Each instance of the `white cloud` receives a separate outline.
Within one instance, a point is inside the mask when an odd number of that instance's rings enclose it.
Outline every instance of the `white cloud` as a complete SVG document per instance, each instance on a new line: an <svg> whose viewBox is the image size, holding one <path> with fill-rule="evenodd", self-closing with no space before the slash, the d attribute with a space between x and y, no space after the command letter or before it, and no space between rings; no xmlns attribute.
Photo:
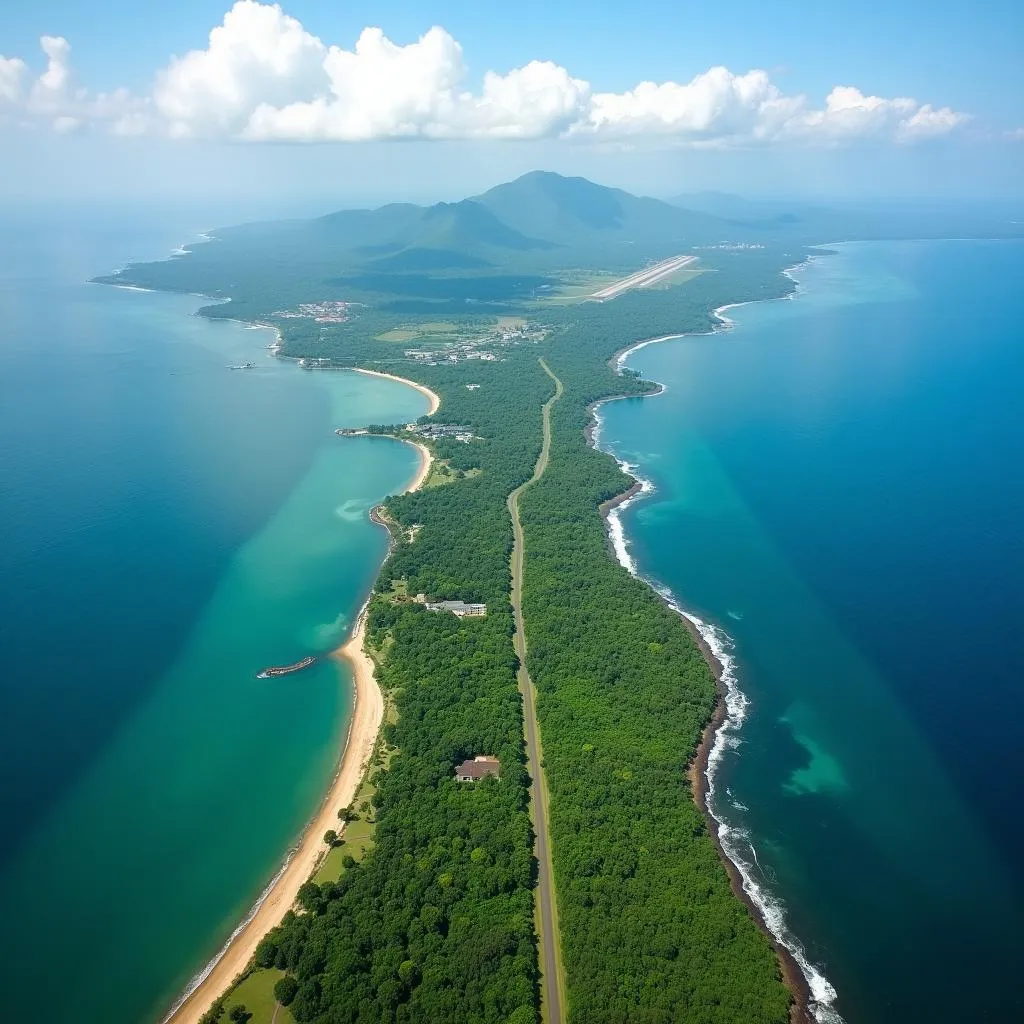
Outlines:
<svg viewBox="0 0 1024 1024"><path fill-rule="evenodd" d="M824 110L809 112L791 126L795 135L805 134L838 142L857 138L888 137L904 142L947 134L968 120L968 116L946 107L936 110L929 104L922 105L912 98L885 99L877 96L867 96L852 86L837 86L829 93Z"/></svg>
<svg viewBox="0 0 1024 1024"><path fill-rule="evenodd" d="M241 134L249 139L362 141L383 138L536 138L559 133L580 116L589 90L586 83L572 79L564 69L551 63L534 61L503 76L488 71L479 96L461 89L467 74L460 45L443 28L433 27L417 41L403 46L390 41L378 27L363 30L352 52L333 45L324 50L321 63L327 86L311 97L279 106L265 98L252 112ZM239 6L258 7L249 0L242 0Z"/></svg>
<svg viewBox="0 0 1024 1024"><path fill-rule="evenodd" d="M0 98L23 124L46 123L58 134L68 134L87 124L107 125L114 133L123 133L122 125L131 119L149 126L145 113L149 100L134 97L124 88L113 92L93 94L84 88L75 86L70 61L71 46L64 37L42 36L39 44L47 59L46 67L25 91L21 80L26 76L27 66L22 60L0 57Z"/></svg>
<svg viewBox="0 0 1024 1024"><path fill-rule="evenodd" d="M40 38L40 45L48 60L46 69L34 83L30 95L29 104L31 109L39 113L50 113L59 111L68 103L71 80L70 59L70 45L65 38L45 35Z"/></svg>
<svg viewBox="0 0 1024 1024"><path fill-rule="evenodd" d="M173 135L236 135L243 132L254 110L262 106L282 106L325 91L329 80L323 64L327 51L319 39L306 32L299 21L284 14L278 5L270 6L247 0L239 0L226 14L222 24L210 31L208 49L192 51L173 61L157 75L153 93L154 105Z"/></svg>
<svg viewBox="0 0 1024 1024"><path fill-rule="evenodd" d="M26 65L18 58L0 58L0 103L29 119L45 119L59 132L98 122L117 135L157 132L173 136L286 141L362 141L391 138L532 139L550 137L621 141L650 137L690 146L745 146L777 143L840 145L870 139L909 143L954 132L968 116L911 99L870 96L851 86L836 86L818 108L803 95L783 93L763 69L738 74L716 66L684 82L643 82L622 93L597 92L556 63L533 61L503 74L488 70L474 91L460 44L436 25L417 40L404 45L391 41L380 28L365 28L351 50L323 42L276 5L239 0L210 33L206 47L172 59L156 76L150 96L136 97L123 90L95 95L74 86L67 41L47 35L41 41L48 67L25 89Z"/></svg>
<svg viewBox="0 0 1024 1024"><path fill-rule="evenodd" d="M6 58L0 55L0 103L15 103L21 95L21 81L24 75L26 68L25 62L17 58Z"/></svg>
<svg viewBox="0 0 1024 1024"><path fill-rule="evenodd" d="M720 66L701 73L686 84L644 82L628 92L595 94L587 119L575 127L577 131L608 135L638 135L651 134L675 136L695 142L757 141L774 136L804 105L801 97L785 97L771 82L766 71L753 70L739 76Z"/></svg>

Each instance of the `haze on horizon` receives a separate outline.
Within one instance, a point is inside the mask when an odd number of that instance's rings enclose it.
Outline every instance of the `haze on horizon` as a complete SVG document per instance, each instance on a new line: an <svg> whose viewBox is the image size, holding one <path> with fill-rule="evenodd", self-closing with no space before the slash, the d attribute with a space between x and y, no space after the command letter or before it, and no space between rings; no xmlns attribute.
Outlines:
<svg viewBox="0 0 1024 1024"><path fill-rule="evenodd" d="M229 201L254 213L312 213L342 206L461 198L540 167L660 197L710 189L757 197L832 199L1019 199L1024 197L1024 77L1018 57L1024 17L1018 5L992 0L968 11L901 2L769 10L745 0L717 12L695 4L654 4L642 16L610 5L567 3L556 11L529 0L510 13L440 1L426 11L410 3L366 4L190 0L165 12L114 1L86 11L65 0L45 1L0 15L0 133L5 139L4 201Z"/></svg>

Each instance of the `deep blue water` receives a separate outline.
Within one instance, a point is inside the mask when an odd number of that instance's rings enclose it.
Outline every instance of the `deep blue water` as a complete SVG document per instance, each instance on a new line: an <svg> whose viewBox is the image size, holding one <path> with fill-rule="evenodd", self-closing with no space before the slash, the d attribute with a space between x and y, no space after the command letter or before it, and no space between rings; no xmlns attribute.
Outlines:
<svg viewBox="0 0 1024 1024"><path fill-rule="evenodd" d="M95 214L77 218L8 218L0 232L0 627L5 669L0 677L0 983L10 1019L87 1024L158 1019L176 993L220 946L274 872L328 785L345 735L350 698L348 672L330 658L298 675L259 682L258 669L330 651L342 640L383 559L387 538L367 518L370 505L407 484L418 463L412 448L385 439L336 437L332 428L412 419L426 411L424 396L403 385L353 373L308 373L268 355L269 332L194 317L201 300L86 284L131 258L159 258L205 225L187 220L150 223ZM244 359L258 362L251 372L227 369Z"/></svg>
<svg viewBox="0 0 1024 1024"><path fill-rule="evenodd" d="M1020 811L1024 779L1024 399L1024 244L950 241L847 245L795 272L801 287L796 299L733 308L734 330L646 347L629 356L628 365L669 387L662 397L605 405L602 443L653 481L657 493L625 510L622 521L639 569L670 587L680 602L733 638L740 685L751 701L739 748L726 754L718 779L719 811L750 838L739 843L755 879L786 906L788 928L839 993L833 1008L852 1024L1024 1019L1018 969L1024 961L1024 824Z"/></svg>

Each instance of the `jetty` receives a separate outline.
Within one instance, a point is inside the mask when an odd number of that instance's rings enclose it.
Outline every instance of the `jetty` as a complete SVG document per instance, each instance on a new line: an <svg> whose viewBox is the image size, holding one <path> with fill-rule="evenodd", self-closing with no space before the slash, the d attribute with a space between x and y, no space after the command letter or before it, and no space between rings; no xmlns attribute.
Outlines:
<svg viewBox="0 0 1024 1024"><path fill-rule="evenodd" d="M268 667L257 673L256 679L262 679L282 676L301 671L313 665L318 659L314 656L308 656L298 661L289 665Z"/></svg>

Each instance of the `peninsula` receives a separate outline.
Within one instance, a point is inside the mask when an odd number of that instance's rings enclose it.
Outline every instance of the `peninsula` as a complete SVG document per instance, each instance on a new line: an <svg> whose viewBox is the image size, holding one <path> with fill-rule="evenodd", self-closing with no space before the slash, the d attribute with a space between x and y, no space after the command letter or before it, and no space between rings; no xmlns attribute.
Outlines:
<svg viewBox="0 0 1024 1024"><path fill-rule="evenodd" d="M688 773L718 706L715 673L683 619L611 555L601 508L634 485L611 458L588 444L593 404L612 396L653 394L658 387L608 364L617 351L642 339L710 330L720 306L788 294L793 283L781 273L806 251L797 235L767 245L764 231L573 179L538 172L461 203L334 215L319 221L226 228L179 259L130 267L107 282L231 297L231 316L273 326L280 332L282 354L318 368L350 368L408 380L432 394L430 426L367 424L367 431L429 444L434 460L424 487L387 500L380 513L394 541L347 653L357 671L356 725L332 791L267 900L175 1019L217 1021L231 1004L232 978L279 980L278 1000L295 1021L374 1019L545 1021L684 1020L781 1023L805 1015L799 984L786 985L776 948L732 886ZM374 821L362 855L321 863L321 830L350 800L381 718L365 652L369 653L389 709L366 813ZM460 786L453 769L483 754L498 759L501 774ZM448 607L485 606L477 617L445 613ZM327 322L312 314L327 304L345 311Z"/></svg>

